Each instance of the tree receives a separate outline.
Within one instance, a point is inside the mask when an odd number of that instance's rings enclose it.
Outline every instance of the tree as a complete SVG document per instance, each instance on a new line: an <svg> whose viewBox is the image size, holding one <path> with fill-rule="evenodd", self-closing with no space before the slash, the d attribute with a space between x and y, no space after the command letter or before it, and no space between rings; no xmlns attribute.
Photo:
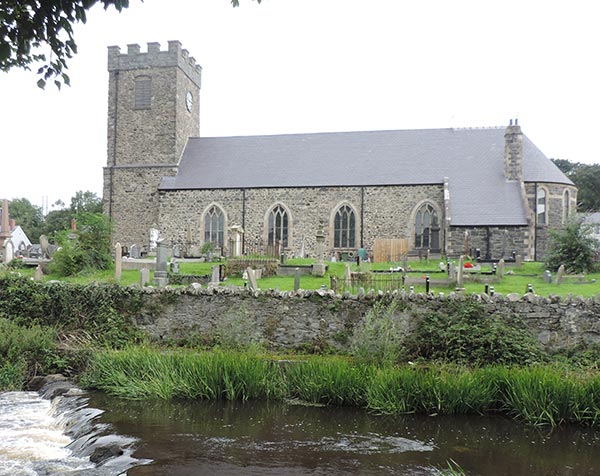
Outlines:
<svg viewBox="0 0 600 476"><path fill-rule="evenodd" d="M35 206L27 198L22 198L18 199L14 199L9 202L9 214L10 218L14 219L17 225L21 226L23 230L32 242L37 242L43 231L44 219L41 207Z"/></svg>
<svg viewBox="0 0 600 476"><path fill-rule="evenodd" d="M87 11L99 1L107 10L112 5L119 12L129 6L129 0L0 0L0 71L7 71L14 67L29 69L34 64L42 64L37 71L40 76L37 86L44 88L48 80L54 78L54 82L59 89L63 83L69 85L70 80L66 72L67 62L77 51L77 46L73 36L73 24L80 22L85 23L87 19ZM239 0L230 0L234 7L239 6Z"/></svg>
<svg viewBox="0 0 600 476"><path fill-rule="evenodd" d="M600 164L590 164L574 163L564 159L552 159L553 163L571 179L578 189L578 211L585 212L600 211Z"/></svg>
<svg viewBox="0 0 600 476"><path fill-rule="evenodd" d="M102 213L102 199L98 197L95 193L88 191L85 192L81 191L77 191L75 195L71 199L70 210L72 214L76 215L82 213Z"/></svg>
<svg viewBox="0 0 600 476"><path fill-rule="evenodd" d="M550 231L550 242L545 262L547 269L555 271L563 264L567 271L573 273L589 272L594 270L595 266L595 258L598 251L598 241L592 236L590 226L583 223L584 222L580 219L573 219L561 228Z"/></svg>

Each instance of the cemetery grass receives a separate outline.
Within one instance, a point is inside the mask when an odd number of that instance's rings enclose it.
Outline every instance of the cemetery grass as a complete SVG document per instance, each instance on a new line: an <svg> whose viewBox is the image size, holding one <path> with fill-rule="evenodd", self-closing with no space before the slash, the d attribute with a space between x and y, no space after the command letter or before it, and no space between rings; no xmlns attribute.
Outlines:
<svg viewBox="0 0 600 476"><path fill-rule="evenodd" d="M519 270L510 264L506 266L504 279L500 280L492 275L480 276L479 282L466 282L464 286L466 293L484 293L486 283L494 288L494 292L505 295L510 293L525 294L530 283L537 295L546 296L555 295L565 297L569 295L576 296L591 297L600 293L600 273L585 274L582 281L578 278L567 275L561 284L556 284L554 272L552 283L546 283L543 278L544 264L536 262L525 262ZM362 263L359 267L355 263L327 262L328 270L323 278L310 275L301 276L300 288L305 290L318 289L323 286L329 290L331 283L330 276L336 276L341 284L345 275L346 266L350 265L351 271L388 270L403 265L399 262L385 263ZM440 272L439 261L432 260L428 263L424 260L411 260L407 263L413 272L409 275L422 277L422 284L414 285L414 293L425 293L425 276L428 275L433 279L445 277L445 273ZM43 281L57 280L78 284L88 284L93 282L118 283L114 276L114 270L105 270L69 277L60 277L50 274L44 276ZM294 289L294 276L272 276L260 279L256 282L261 289L278 289L282 291L290 291ZM180 274L203 276L210 276L212 267L222 263L216 262L190 262L180 261ZM123 270L119 284L126 286L139 284L139 271L131 270ZM245 280L240 276L229 276L221 285L244 286ZM431 286L430 291L436 294L440 292L447 294L455 290L453 286L443 287ZM287 264L308 265L314 262L309 259L290 259ZM26 277L34 277L34 268L22 268L17 271ZM481 271L491 271L492 264L484 264ZM153 272L150 277L152 283Z"/></svg>

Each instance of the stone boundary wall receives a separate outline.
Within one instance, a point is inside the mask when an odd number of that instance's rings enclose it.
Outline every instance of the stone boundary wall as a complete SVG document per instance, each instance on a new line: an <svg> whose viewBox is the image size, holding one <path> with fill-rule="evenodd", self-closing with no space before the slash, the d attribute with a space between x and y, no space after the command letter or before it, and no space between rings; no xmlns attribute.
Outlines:
<svg viewBox="0 0 600 476"><path fill-rule="evenodd" d="M381 293L359 291L358 296L336 294L330 290L283 292L276 290L258 291L229 287L203 287L197 283L186 288L144 289L142 293L143 309L135 318L138 326L158 340L196 339L200 341L212 338L221 321L242 317L250 319L252 329L257 331L272 349L305 349L331 347L343 350L356 325L376 302L397 299L401 304L396 312L403 332L409 333L413 329L421 316L431 311L443 310L450 300L477 299L489 313L508 317L517 315L547 350L565 349L580 344L586 345L600 343L600 295L592 298L524 295L510 294L503 296L449 294L445 295L423 294L411 294L403 292Z"/></svg>

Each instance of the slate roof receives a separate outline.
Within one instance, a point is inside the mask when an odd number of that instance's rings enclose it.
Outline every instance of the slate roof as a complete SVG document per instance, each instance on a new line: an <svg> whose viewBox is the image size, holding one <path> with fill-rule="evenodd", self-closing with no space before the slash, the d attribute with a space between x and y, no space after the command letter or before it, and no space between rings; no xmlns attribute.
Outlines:
<svg viewBox="0 0 600 476"><path fill-rule="evenodd" d="M517 183L508 181L504 177L504 128L482 129L439 129L350 132L203 138L190 138L182 155L176 177L163 177L160 190L247 188L344 186L368 186L442 184L445 176L449 178L451 224L456 225L525 225L526 218ZM524 181L573 184L525 135L523 139Z"/></svg>

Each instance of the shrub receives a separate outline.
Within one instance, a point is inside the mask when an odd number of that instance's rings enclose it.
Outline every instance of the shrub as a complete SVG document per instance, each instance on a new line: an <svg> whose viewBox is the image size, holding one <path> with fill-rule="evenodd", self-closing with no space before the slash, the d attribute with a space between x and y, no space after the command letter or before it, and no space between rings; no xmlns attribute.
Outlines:
<svg viewBox="0 0 600 476"><path fill-rule="evenodd" d="M487 314L482 305L473 299L460 302L449 301L442 311L434 311L422 317L413 333L406 338L404 350L408 359L438 360L478 366L497 364L518 364L522 365L538 362L543 359L543 352L539 344L515 315L508 321L498 316Z"/></svg>
<svg viewBox="0 0 600 476"><path fill-rule="evenodd" d="M402 335L398 319L395 313L398 307L398 302L394 301L387 303L378 300L373 306L356 326L350 341L351 354L360 361L364 362L387 363L393 363L397 361L400 351Z"/></svg>
<svg viewBox="0 0 600 476"><path fill-rule="evenodd" d="M575 219L568 222L564 227L550 231L550 241L545 262L547 269L555 271L563 264L567 271L573 273L590 272L594 270L596 266L595 259L598 248L598 242L591 234L590 226L583 223L581 219Z"/></svg>

